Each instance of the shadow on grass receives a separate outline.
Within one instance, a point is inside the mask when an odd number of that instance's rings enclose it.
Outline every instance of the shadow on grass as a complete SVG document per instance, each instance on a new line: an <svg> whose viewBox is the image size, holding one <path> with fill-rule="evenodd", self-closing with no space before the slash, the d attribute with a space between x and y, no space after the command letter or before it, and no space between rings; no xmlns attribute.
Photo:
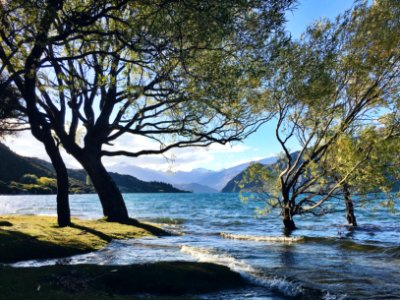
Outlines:
<svg viewBox="0 0 400 300"><path fill-rule="evenodd" d="M135 219L131 218L130 217L127 221L123 222L120 223L122 224L129 225L144 229L153 235L160 237L163 236L171 236L171 233L168 232L158 227L148 224L142 223Z"/></svg>
<svg viewBox="0 0 400 300"><path fill-rule="evenodd" d="M82 225L74 224L76 223L72 223L68 226L70 227L82 230L85 233L89 233L96 236L101 239L107 242L111 242L112 238L108 235L104 233L94 229Z"/></svg>
<svg viewBox="0 0 400 300"><path fill-rule="evenodd" d="M4 230L0 230L0 263L10 263L27 260L36 259L48 259L64 257L90 252L93 249L80 249L63 245L58 245L50 242L38 240L35 236L29 235L18 231Z"/></svg>
<svg viewBox="0 0 400 300"><path fill-rule="evenodd" d="M6 221L0 221L0 226L8 227L12 227L14 225L10 222Z"/></svg>

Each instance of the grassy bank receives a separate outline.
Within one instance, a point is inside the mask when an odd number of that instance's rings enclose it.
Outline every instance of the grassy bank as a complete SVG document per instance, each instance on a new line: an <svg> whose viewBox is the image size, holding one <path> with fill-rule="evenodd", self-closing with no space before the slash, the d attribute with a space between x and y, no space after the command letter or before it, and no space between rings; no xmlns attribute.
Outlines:
<svg viewBox="0 0 400 300"><path fill-rule="evenodd" d="M57 226L56 217L42 216L0 216L0 262L6 263L32 259L42 259L64 257L79 254L86 253L100 249L107 245L112 239L123 239L138 238L150 235L161 235L166 233L159 228L151 225L137 222L132 222L133 225L127 225L116 223L107 222L104 220L87 220L73 219L73 225L70 227L65 227L61 228Z"/></svg>
<svg viewBox="0 0 400 300"><path fill-rule="evenodd" d="M57 299L61 300L122 299L173 299L177 295L206 293L228 288L242 287L245 283L239 274L233 272L226 267L206 263L184 262L161 262L152 264L120 266L78 265L65 266L59 265L36 268L14 268L6 266L0 266L0 299ZM157 227L133 221L131 225L107 222L103 220L84 220L74 219L71 227L58 228L55 217L39 216L0 216L0 262L6 263L32 259L43 259L63 257L94 251L102 248L113 239L119 239L138 238L151 235L162 235L167 233Z"/></svg>

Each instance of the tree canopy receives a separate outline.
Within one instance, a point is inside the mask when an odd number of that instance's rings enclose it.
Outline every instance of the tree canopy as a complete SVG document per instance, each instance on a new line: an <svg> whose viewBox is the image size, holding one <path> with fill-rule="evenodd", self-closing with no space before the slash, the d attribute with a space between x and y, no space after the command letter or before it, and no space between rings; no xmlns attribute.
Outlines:
<svg viewBox="0 0 400 300"><path fill-rule="evenodd" d="M12 1L3 5L0 16L2 20L0 58L3 62L2 75L18 89L24 98L33 134L40 140L49 140L49 133L54 133L63 147L79 161L89 174L102 202L105 215L114 220L127 219L127 214L121 195L100 161L103 156L125 155L134 157L146 154L164 153L170 149L191 146L205 146L217 142L223 144L241 139L255 130L262 121L269 118L262 113L257 115L247 103L259 97L258 80L252 66L259 60L268 58L270 36L284 21L284 11L294 1L149 1L145 0L85 1L50 1ZM158 143L157 148L133 150L111 149L102 146L111 144L124 134L139 136ZM78 142L78 132L83 132L82 143Z"/></svg>
<svg viewBox="0 0 400 300"><path fill-rule="evenodd" d="M280 50L276 57L273 76L264 78L265 91L263 101L254 104L259 109L275 112L276 137L282 148L283 154L279 163L273 167L266 168L255 165L249 173L250 179L256 177L268 182L267 186L275 185L274 189L269 189L269 206L281 208L285 227L289 229L296 228L292 217L297 214L310 213L319 214L324 212L323 205L336 196L348 192L348 185L370 191L381 187L394 157L395 144L390 140L395 138L395 128L399 94L400 57L399 20L399 4L388 1L375 1L371 6L366 2L360 3L334 21L322 20L311 26L299 41L294 41ZM288 145L299 145L299 150L293 153ZM364 183L367 187L361 188Z"/></svg>

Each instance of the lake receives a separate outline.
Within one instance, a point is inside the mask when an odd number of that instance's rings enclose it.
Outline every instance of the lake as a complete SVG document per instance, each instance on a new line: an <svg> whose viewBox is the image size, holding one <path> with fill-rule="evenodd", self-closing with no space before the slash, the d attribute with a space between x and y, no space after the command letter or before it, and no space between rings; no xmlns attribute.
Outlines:
<svg viewBox="0 0 400 300"><path fill-rule="evenodd" d="M145 221L157 222L176 234L170 237L150 238L112 242L105 249L93 253L55 260L21 262L14 265L20 267L60 263L65 264L91 263L113 265L151 262L165 260L181 260L211 262L228 266L243 275L253 285L245 289L232 290L217 294L201 295L205 299L400 299L400 214L391 213L371 196L371 204L364 207L356 204L356 214L359 225L358 229L347 229L343 208L340 202L333 202L336 212L320 217L308 215L294 217L298 228L290 237L284 237L282 224L278 212L262 216L256 214L254 209L263 207L262 201L241 202L237 194L220 194L124 194L129 213L132 217ZM55 196L24 196L0 196L0 214L31 214L56 215ZM100 204L96 195L71 195L72 216L83 218L97 218L102 217Z"/></svg>

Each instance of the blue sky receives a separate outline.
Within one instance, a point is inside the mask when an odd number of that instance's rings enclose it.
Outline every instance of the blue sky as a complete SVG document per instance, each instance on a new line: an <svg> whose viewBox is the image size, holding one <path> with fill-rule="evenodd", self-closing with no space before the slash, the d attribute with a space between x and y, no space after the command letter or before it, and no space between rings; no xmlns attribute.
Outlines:
<svg viewBox="0 0 400 300"><path fill-rule="evenodd" d="M279 145L276 140L274 134L274 122L270 122L261 127L258 131L250 136L241 143L223 146L219 145L214 145L207 149L202 148L190 149L180 149L177 151L169 153L165 156L154 156L142 157L133 159L129 158L121 157L103 160L106 165L111 165L119 163L126 163L149 168L175 171L178 170L190 170L194 168L205 168L215 170L226 168L242 163L276 155L281 152ZM293 38L298 38L304 32L308 25L322 18L326 18L333 19L339 14L352 7L355 2L352 0L299 0L299 2L294 10L287 12L287 30L291 33ZM43 146L27 133L24 133L20 135L6 139L6 144L13 150L21 155L37 157L48 160L45 152ZM137 144L144 143L139 139L135 140L129 139L122 139L119 143L119 147L132 148ZM68 166L73 167L79 167L79 164L70 156L65 153L63 155ZM291 150L295 150L296 146L294 143Z"/></svg>

